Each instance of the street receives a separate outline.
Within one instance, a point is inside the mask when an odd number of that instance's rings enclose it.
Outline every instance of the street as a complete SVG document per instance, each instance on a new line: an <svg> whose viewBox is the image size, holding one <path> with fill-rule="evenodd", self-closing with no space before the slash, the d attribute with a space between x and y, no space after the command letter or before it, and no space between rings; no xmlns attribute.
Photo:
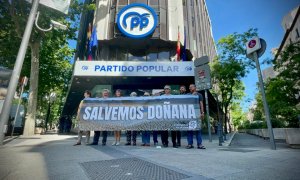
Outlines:
<svg viewBox="0 0 300 180"><path fill-rule="evenodd" d="M283 143L277 143L277 150L271 150L269 144L269 140L264 140L258 137L241 133L236 133L231 143L231 146L218 146L217 136L213 136L213 142L209 144L207 135L204 135L203 140L207 150L195 149L185 149L186 143L186 138L182 136L182 146L177 149L171 147L165 148L156 148L152 143L150 147L146 147L140 146L141 139L137 138L138 146L124 146L125 136L121 137L122 146L111 146L114 137L109 136L108 141L106 146L89 146L85 145L77 146L72 146L76 141L76 135L60 135L54 134L42 135L38 135L30 137L20 137L13 140L0 148L0 179L100 179L189 179L295 179L300 178L300 163L299 149L291 149Z"/></svg>

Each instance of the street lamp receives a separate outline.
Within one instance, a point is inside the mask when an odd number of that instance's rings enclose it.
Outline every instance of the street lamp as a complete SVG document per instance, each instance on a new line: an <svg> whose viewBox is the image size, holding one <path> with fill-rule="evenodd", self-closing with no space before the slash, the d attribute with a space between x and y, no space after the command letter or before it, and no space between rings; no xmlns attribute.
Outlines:
<svg viewBox="0 0 300 180"><path fill-rule="evenodd" d="M14 67L13 72L11 76L9 85L7 90L8 92L5 99L0 117L0 146L3 145L4 136L4 132L6 131L8 119L9 117L10 109L12 105L13 98L17 87L19 76L20 75L26 52L32 29L40 0L34 0L32 3L32 7L30 12L26 26L22 39L20 47L18 53L16 61ZM67 7L70 3L70 1L66 1ZM53 8L53 6L47 5L46 6Z"/></svg>
<svg viewBox="0 0 300 180"><path fill-rule="evenodd" d="M47 114L45 122L45 128L47 132L48 128L47 124L48 124L51 111L51 105L56 99L56 94L55 92L51 92L50 96L48 97L46 97L48 101L48 107Z"/></svg>

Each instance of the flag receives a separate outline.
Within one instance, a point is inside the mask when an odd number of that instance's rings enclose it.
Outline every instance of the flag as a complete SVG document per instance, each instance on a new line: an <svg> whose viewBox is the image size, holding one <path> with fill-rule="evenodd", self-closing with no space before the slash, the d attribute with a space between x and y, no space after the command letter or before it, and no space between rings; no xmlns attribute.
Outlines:
<svg viewBox="0 0 300 180"><path fill-rule="evenodd" d="M187 61L186 47L186 32L184 28L184 43L183 47L182 54L181 53L182 59L183 61Z"/></svg>
<svg viewBox="0 0 300 180"><path fill-rule="evenodd" d="M90 37L88 48L88 61L91 61L93 59L92 52L92 48L96 46L97 48L98 44L98 41L97 36L96 27L94 27L93 31ZM89 31L88 34L89 36Z"/></svg>
<svg viewBox="0 0 300 180"><path fill-rule="evenodd" d="M180 50L181 52L180 47L180 38L179 25L178 27L178 35L177 46L176 51L177 57L177 61L180 61Z"/></svg>
<svg viewBox="0 0 300 180"><path fill-rule="evenodd" d="M97 35L96 27L94 27L90 40L90 45L89 46L91 47L98 46L98 42Z"/></svg>

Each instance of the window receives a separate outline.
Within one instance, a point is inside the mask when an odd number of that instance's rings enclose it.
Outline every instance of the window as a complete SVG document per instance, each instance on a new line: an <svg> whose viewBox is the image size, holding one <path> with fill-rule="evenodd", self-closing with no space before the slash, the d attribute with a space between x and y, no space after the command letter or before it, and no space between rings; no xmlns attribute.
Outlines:
<svg viewBox="0 0 300 180"><path fill-rule="evenodd" d="M121 49L119 48L118 50L117 48L117 52L116 56L118 61L126 61L127 59L127 50Z"/></svg>
<svg viewBox="0 0 300 180"><path fill-rule="evenodd" d="M159 1L157 0L149 0L149 4L152 5L158 5L159 3Z"/></svg>
<svg viewBox="0 0 300 180"><path fill-rule="evenodd" d="M157 58L158 54L156 53L149 53L147 56L147 61L157 61Z"/></svg>
<svg viewBox="0 0 300 180"><path fill-rule="evenodd" d="M113 61L118 60L117 57L117 48L115 47L110 47L109 50L109 55L108 59L109 61Z"/></svg>
<svg viewBox="0 0 300 180"><path fill-rule="evenodd" d="M158 55L158 61L171 61L169 60L170 56L169 51L161 51L163 52L159 52Z"/></svg>
<svg viewBox="0 0 300 180"><path fill-rule="evenodd" d="M128 61L146 61L146 57L144 56L135 56L130 53L128 53Z"/></svg>
<svg viewBox="0 0 300 180"><path fill-rule="evenodd" d="M128 1L126 0L119 0L118 3L118 5L127 5Z"/></svg>

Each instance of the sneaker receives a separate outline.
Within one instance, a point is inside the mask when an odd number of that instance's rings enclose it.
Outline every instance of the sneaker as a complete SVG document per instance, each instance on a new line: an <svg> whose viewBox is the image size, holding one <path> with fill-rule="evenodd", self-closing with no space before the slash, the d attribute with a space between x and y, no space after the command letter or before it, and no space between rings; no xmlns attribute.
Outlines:
<svg viewBox="0 0 300 180"><path fill-rule="evenodd" d="M176 147L181 147L181 144L179 143L175 144L178 146Z"/></svg>
<svg viewBox="0 0 300 180"><path fill-rule="evenodd" d="M90 144L88 145L98 145L98 143L94 143L94 142Z"/></svg>
<svg viewBox="0 0 300 180"><path fill-rule="evenodd" d="M106 142L104 142L103 141L102 146L105 146L106 144Z"/></svg>
<svg viewBox="0 0 300 180"><path fill-rule="evenodd" d="M130 146L132 144L128 142L124 145L126 146Z"/></svg>
<svg viewBox="0 0 300 180"><path fill-rule="evenodd" d="M115 146L116 144L116 142L113 142L112 146Z"/></svg>
<svg viewBox="0 0 300 180"><path fill-rule="evenodd" d="M115 146L119 146L120 144L118 141L115 145Z"/></svg>
<svg viewBox="0 0 300 180"><path fill-rule="evenodd" d="M198 149L207 149L202 145L201 145L196 148Z"/></svg>
<svg viewBox="0 0 300 180"><path fill-rule="evenodd" d="M141 144L141 146L145 146L147 144Z"/></svg>
<svg viewBox="0 0 300 180"><path fill-rule="evenodd" d="M185 147L187 148L185 149L191 149L195 147L193 145L189 145Z"/></svg>
<svg viewBox="0 0 300 180"><path fill-rule="evenodd" d="M178 148L178 146L177 145L173 145L173 148Z"/></svg>
<svg viewBox="0 0 300 180"><path fill-rule="evenodd" d="M156 142L155 141L154 146L157 146L159 144Z"/></svg>
<svg viewBox="0 0 300 180"><path fill-rule="evenodd" d="M78 142L73 145L74 146L81 145L81 143L78 143Z"/></svg>

